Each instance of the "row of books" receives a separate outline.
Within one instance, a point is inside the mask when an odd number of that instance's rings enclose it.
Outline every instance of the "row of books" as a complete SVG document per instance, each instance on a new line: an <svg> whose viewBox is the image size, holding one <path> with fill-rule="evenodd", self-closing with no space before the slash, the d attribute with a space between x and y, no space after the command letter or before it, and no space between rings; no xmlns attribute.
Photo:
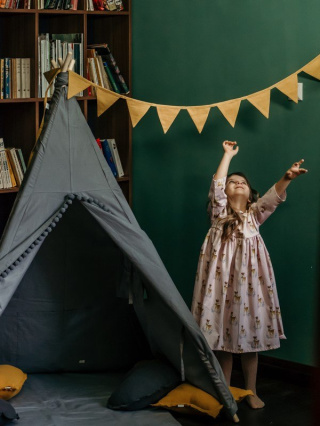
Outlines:
<svg viewBox="0 0 320 426"><path fill-rule="evenodd" d="M26 167L25 163L21 149L11 148L5 148L3 138L0 138L0 189L5 189L12 188L17 186L20 187L23 178L26 171Z"/></svg>
<svg viewBox="0 0 320 426"><path fill-rule="evenodd" d="M86 11L120 11L124 10L123 4L122 0L86 0ZM38 9L73 10L78 10L78 0L38 0ZM31 0L0 0L0 8L9 9L31 9Z"/></svg>
<svg viewBox="0 0 320 426"><path fill-rule="evenodd" d="M87 78L94 83L114 92L122 94L129 94L129 89L113 56L108 45L109 44L94 44L88 45L87 54L87 58L88 62L87 67ZM95 93L90 93L91 89L90 88L89 93L95 95Z"/></svg>
<svg viewBox="0 0 320 426"><path fill-rule="evenodd" d="M0 10L1 8L6 9L31 9L31 0L0 0Z"/></svg>
<svg viewBox="0 0 320 426"><path fill-rule="evenodd" d="M124 176L124 173L117 146L115 139L102 139L98 138L97 140L96 138L97 143L101 150L114 176L119 178Z"/></svg>
<svg viewBox="0 0 320 426"><path fill-rule="evenodd" d="M67 10L77 10L78 8L78 0L38 0L38 9Z"/></svg>
<svg viewBox="0 0 320 426"><path fill-rule="evenodd" d="M30 58L0 58L0 99L25 98L30 98L31 94L30 93Z"/></svg>
<svg viewBox="0 0 320 426"><path fill-rule="evenodd" d="M93 10L102 11L120 11L124 10L123 4L122 0L86 0L86 9L89 11L95 11Z"/></svg>
<svg viewBox="0 0 320 426"><path fill-rule="evenodd" d="M54 34L44 33L39 35L38 39L39 59L38 65L39 71L39 97L44 97L48 86L48 82L43 74L51 69L51 62L52 58L58 65L58 59L60 58L64 61L69 51L72 52L72 56L75 61L74 72L75 72L83 76L83 33L61 34ZM54 85L51 86L49 96L53 95Z"/></svg>

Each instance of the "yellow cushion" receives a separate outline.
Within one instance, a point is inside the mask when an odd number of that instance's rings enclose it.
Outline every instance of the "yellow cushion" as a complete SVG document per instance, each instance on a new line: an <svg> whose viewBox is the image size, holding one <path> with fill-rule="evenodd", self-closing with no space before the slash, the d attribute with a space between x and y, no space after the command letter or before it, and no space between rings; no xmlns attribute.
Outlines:
<svg viewBox="0 0 320 426"><path fill-rule="evenodd" d="M223 406L214 397L198 388L186 383L183 383L169 393L163 398L152 406L166 408L170 410L188 414L202 413L216 418ZM233 387L229 387L229 388L234 398L238 403L240 401L248 395L253 395L252 390L245 390Z"/></svg>
<svg viewBox="0 0 320 426"><path fill-rule="evenodd" d="M19 393L24 383L28 376L21 370L15 367L8 365L0 365L0 399L8 400L14 396Z"/></svg>

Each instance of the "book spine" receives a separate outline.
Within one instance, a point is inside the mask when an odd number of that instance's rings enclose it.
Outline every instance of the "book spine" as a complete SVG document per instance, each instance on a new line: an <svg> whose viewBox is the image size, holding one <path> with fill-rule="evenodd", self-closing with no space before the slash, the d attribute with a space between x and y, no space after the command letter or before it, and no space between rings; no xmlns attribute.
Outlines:
<svg viewBox="0 0 320 426"><path fill-rule="evenodd" d="M14 179L16 183L17 184L12 186L14 186L18 185L19 187L21 182L20 179L16 164L12 154L11 149L7 148L5 150L6 152L9 168L11 174L13 174ZM11 178L12 180L12 177Z"/></svg>
<svg viewBox="0 0 320 426"><path fill-rule="evenodd" d="M26 98L26 63L25 58L21 58L21 88L22 98Z"/></svg>
<svg viewBox="0 0 320 426"><path fill-rule="evenodd" d="M124 174L120 158L118 150L115 139L107 139L110 149L113 155L114 162L116 166L118 174L118 177L120 177L124 176Z"/></svg>
<svg viewBox="0 0 320 426"><path fill-rule="evenodd" d="M26 74L25 78L26 84L26 97L29 98L31 97L30 86L30 78L31 80L30 71L30 58L27 58L25 59L26 63Z"/></svg>
<svg viewBox="0 0 320 426"><path fill-rule="evenodd" d="M8 99L10 98L10 60L9 58L5 58L5 64L4 73L5 73L4 78L4 82L5 90L4 88L5 97L3 98Z"/></svg>
<svg viewBox="0 0 320 426"><path fill-rule="evenodd" d="M4 183L2 177L1 164L1 160L0 163L0 189L4 189L5 187L4 188Z"/></svg>
<svg viewBox="0 0 320 426"><path fill-rule="evenodd" d="M99 64L99 68L101 72L103 83L103 87L109 90L112 90L109 83L108 77L106 73L105 68L104 68L102 59L100 55L97 56L97 57Z"/></svg>
<svg viewBox="0 0 320 426"><path fill-rule="evenodd" d="M118 66L110 50L109 46L106 46L107 53L106 58L106 60L112 72L117 83L120 87L121 89L121 93L125 94L129 93L129 89L127 86Z"/></svg>
<svg viewBox="0 0 320 426"><path fill-rule="evenodd" d="M22 97L21 92L21 58L17 58L16 61L16 74L17 92L17 98L21 98Z"/></svg>
<svg viewBox="0 0 320 426"><path fill-rule="evenodd" d="M9 156L7 151L5 149L5 154L8 167L9 172L9 176L11 183L11 187L13 187L17 186L17 184L12 167Z"/></svg>
<svg viewBox="0 0 320 426"><path fill-rule="evenodd" d="M16 180L18 184L18 186L20 186L23 179L23 172L21 168L21 167L16 150L15 148L10 148L9 150L13 165L14 165L15 173Z"/></svg>
<svg viewBox="0 0 320 426"><path fill-rule="evenodd" d="M0 79L1 77L0 86L0 99L4 99L4 59L1 58L0 61Z"/></svg>
<svg viewBox="0 0 320 426"><path fill-rule="evenodd" d="M4 152L4 143L3 138L0 138L0 159L1 173L3 184L3 188L9 188L8 182L7 179L7 174L5 169L3 156Z"/></svg>
<svg viewBox="0 0 320 426"><path fill-rule="evenodd" d="M107 141L105 140L101 140L102 150L108 164L114 176L117 177L117 172L115 164L113 160L112 152L111 151Z"/></svg>
<svg viewBox="0 0 320 426"><path fill-rule="evenodd" d="M26 171L26 166L22 152L23 151L19 148L15 150L18 152L19 161L20 161L23 173L24 175Z"/></svg>
<svg viewBox="0 0 320 426"><path fill-rule="evenodd" d="M104 60L103 64L108 77L112 86L114 92L115 91L116 93L120 93L120 91L115 81L111 71L109 67L107 62L105 61Z"/></svg>

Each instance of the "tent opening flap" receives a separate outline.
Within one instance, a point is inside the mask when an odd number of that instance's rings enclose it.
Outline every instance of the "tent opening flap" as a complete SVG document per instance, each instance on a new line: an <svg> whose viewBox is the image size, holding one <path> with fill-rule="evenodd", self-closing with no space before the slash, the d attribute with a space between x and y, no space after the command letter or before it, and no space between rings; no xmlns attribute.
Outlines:
<svg viewBox="0 0 320 426"><path fill-rule="evenodd" d="M77 200L70 207L55 229L46 239L33 261L0 319L0 364L12 364L28 372L69 371L98 371L130 368L137 361L151 356L149 347L133 308L124 296L126 291L121 292L125 259L124 255L91 215Z"/></svg>

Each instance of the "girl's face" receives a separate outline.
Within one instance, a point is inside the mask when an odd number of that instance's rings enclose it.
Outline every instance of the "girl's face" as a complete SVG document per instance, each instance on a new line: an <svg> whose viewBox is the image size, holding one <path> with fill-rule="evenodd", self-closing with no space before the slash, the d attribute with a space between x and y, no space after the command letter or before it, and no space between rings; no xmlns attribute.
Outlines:
<svg viewBox="0 0 320 426"><path fill-rule="evenodd" d="M225 192L227 196L231 198L241 196L245 199L245 201L249 200L250 196L250 188L245 178L241 176L237 175L231 175L227 180L226 185Z"/></svg>

